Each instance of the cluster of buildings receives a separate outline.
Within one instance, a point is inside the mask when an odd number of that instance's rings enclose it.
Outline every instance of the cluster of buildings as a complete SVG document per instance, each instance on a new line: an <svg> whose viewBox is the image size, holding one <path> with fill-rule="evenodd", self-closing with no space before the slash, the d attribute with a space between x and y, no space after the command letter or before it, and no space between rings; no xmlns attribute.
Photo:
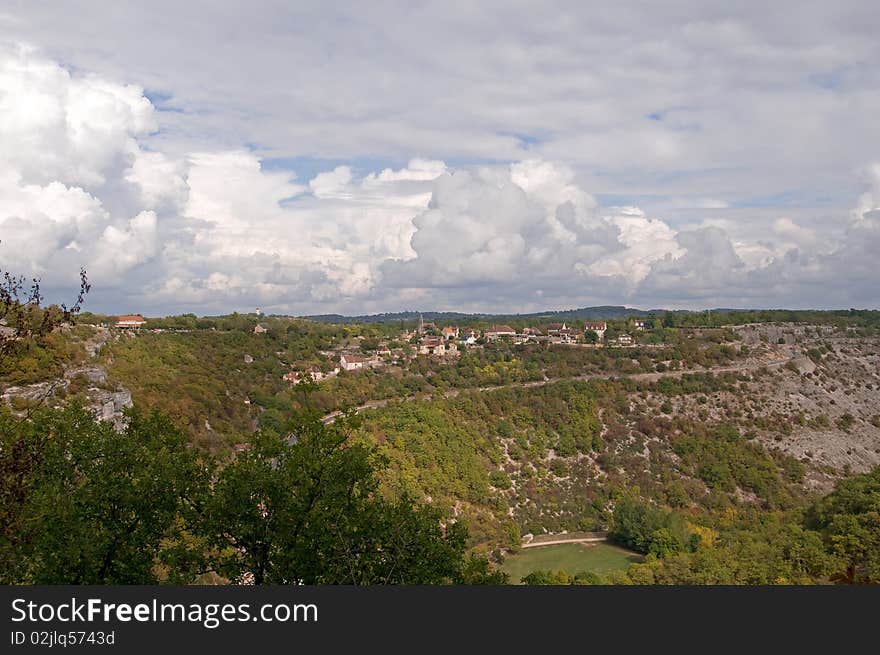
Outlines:
<svg viewBox="0 0 880 655"><path fill-rule="evenodd" d="M328 372L325 372L316 367L312 367L304 371L297 370L294 365L291 365L291 370L283 375L282 379L295 385L308 380L315 382L337 376L341 368L337 367Z"/></svg>
<svg viewBox="0 0 880 655"><path fill-rule="evenodd" d="M290 364L291 370L282 376L282 379L295 385L308 380L317 382L337 376L342 371L353 371L384 366L386 362L382 359L382 355L391 354L391 350L380 349L369 355L365 355L346 353L340 355L338 364L331 370L326 372L314 366L302 371L294 364Z"/></svg>
<svg viewBox="0 0 880 655"><path fill-rule="evenodd" d="M603 340L608 325L604 322L587 322L584 327L584 332L562 323L551 323L545 327L543 331L539 328L527 327L518 332L508 325L493 325L483 333L486 343L505 339L517 344L532 342L536 343L569 344L579 343L585 341L585 336L591 332L595 332L598 342Z"/></svg>
<svg viewBox="0 0 880 655"><path fill-rule="evenodd" d="M571 327L566 323L550 323L542 328L534 327L524 327L519 331L508 325L491 325L481 333L473 329L463 330L457 327L447 326L439 330L434 323L424 322L421 317L415 334L405 333L406 339L415 336L419 354L428 355L444 355L457 354L463 346L504 341L508 341L515 344L534 343L564 344L593 343L597 345L606 342L607 323L603 321L586 321L582 329ZM634 345L634 340L630 334L621 334L607 343L621 346ZM647 321L637 320L633 322L633 329L640 331L650 329Z"/></svg>

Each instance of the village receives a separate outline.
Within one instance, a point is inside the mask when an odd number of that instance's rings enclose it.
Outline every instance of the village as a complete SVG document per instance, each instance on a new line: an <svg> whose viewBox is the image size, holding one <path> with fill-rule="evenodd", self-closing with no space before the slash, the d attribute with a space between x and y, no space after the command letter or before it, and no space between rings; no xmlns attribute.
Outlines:
<svg viewBox="0 0 880 655"><path fill-rule="evenodd" d="M295 385L307 381L319 382L337 375L342 371L352 372L364 369L377 369L401 363L422 356L443 362L453 360L469 349L478 349L500 343L516 345L537 344L575 346L587 348L622 347L637 347L632 335L623 333L606 340L607 323L586 321L582 329L570 327L565 323L551 323L542 327L525 327L518 331L509 325L495 324L483 330L450 325L439 327L433 322L425 322L421 316L415 330L403 330L396 341L398 345L393 345L387 341L379 343L377 348L370 351L344 349L338 352L324 351L321 355L334 360L338 356L338 364L328 371L313 366L305 368L291 363L291 370L283 375L283 380ZM650 329L647 321L637 320L632 325L634 332ZM265 331L266 325L258 324L253 330L258 333Z"/></svg>
<svg viewBox="0 0 880 655"><path fill-rule="evenodd" d="M483 329L453 325L438 326L435 322L425 321L421 315L414 329L402 329L395 339L382 340L372 349L363 347L364 337L354 337L358 344L340 345L337 349L322 351L327 364L321 367L293 362L289 364L290 370L281 377L292 386L308 381L317 383L336 376L342 371L351 372L367 369L378 369L403 363L422 356L441 362L452 361L468 349L479 349L496 344L524 345L531 344L556 345L599 349L608 347L633 348L639 345L633 335L627 332L614 331L614 336L608 337L608 325L606 321L591 321L579 322L577 327L561 322L522 327L518 330L506 324L493 324ZM136 332L147 326L148 321L141 314L119 315L111 326L123 331ZM627 325L633 333L648 331L654 326L652 320L630 320ZM271 325L258 321L252 328L254 334L267 334ZM258 319L262 314L258 308L255 313ZM152 332L165 331L153 327Z"/></svg>

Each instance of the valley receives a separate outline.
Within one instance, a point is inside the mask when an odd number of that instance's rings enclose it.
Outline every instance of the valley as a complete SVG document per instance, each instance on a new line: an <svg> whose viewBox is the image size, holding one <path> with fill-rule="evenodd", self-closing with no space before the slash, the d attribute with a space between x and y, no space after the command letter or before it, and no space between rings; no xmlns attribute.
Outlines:
<svg viewBox="0 0 880 655"><path fill-rule="evenodd" d="M349 440L370 449L383 464L378 479L381 495L424 502L468 528L468 546L514 577L526 577L528 566L545 567L559 579L572 581L583 565L592 582L662 577L674 554L694 566L701 547L739 558L746 542L780 526L802 523L805 509L848 476L870 472L880 464L880 338L872 325L780 321L700 326L663 324L636 333L631 318L607 323L613 334L635 333L634 344L558 342L506 338L459 346L453 355L420 355L418 331L381 324L334 325L281 317L264 319L265 332L253 332L254 319L241 315L178 328L170 318L134 331L84 323L55 335L42 354L52 366L0 390L10 411L20 414L39 402L58 406L79 402L120 429L127 406L161 411L185 431L192 445L224 460L245 447L257 432L279 432L296 412L315 412L327 426L342 417L354 421ZM627 566L596 568L572 553L593 552L572 543L528 548L534 538L552 539L579 531L607 531L612 542L650 556L626 573ZM301 384L286 371L328 370L339 358L385 351L381 365L343 371L320 381ZM621 528L621 499L631 499L648 512L651 533L637 538ZM807 573L789 571L782 577L800 579Z"/></svg>

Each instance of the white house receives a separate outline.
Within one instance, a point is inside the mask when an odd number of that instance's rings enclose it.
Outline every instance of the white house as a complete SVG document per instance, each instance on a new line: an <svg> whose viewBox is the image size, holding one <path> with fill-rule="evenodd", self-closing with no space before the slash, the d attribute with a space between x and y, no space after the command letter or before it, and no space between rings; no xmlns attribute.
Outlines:
<svg viewBox="0 0 880 655"><path fill-rule="evenodd" d="M515 337L516 333L514 329L506 325L492 325L485 333L486 339L490 341L506 337Z"/></svg>
<svg viewBox="0 0 880 655"><path fill-rule="evenodd" d="M442 355L446 353L447 347L445 340L437 337L423 337L419 344L419 354L430 355Z"/></svg>
<svg viewBox="0 0 880 655"><path fill-rule="evenodd" d="M604 334L607 328L607 323L603 321L601 322L586 322L584 328L585 332L591 330L597 333L599 340L604 340Z"/></svg>
<svg viewBox="0 0 880 655"><path fill-rule="evenodd" d="M343 370L348 371L358 370L363 368L368 364L368 359L365 357L357 355L343 354L340 358L340 365Z"/></svg>
<svg viewBox="0 0 880 655"><path fill-rule="evenodd" d="M141 327L147 322L142 315L125 315L117 317L115 328L136 329Z"/></svg>
<svg viewBox="0 0 880 655"><path fill-rule="evenodd" d="M467 345L472 345L476 343L480 336L478 332L474 330L468 330L468 331L461 333L459 338L460 342L461 342Z"/></svg>

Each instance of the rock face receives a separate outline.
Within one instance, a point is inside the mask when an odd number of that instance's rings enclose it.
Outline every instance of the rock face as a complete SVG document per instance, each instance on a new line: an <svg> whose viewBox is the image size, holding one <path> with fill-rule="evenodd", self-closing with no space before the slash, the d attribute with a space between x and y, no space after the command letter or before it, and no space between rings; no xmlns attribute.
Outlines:
<svg viewBox="0 0 880 655"><path fill-rule="evenodd" d="M106 372L102 367L94 366L89 367L75 367L64 372L64 380L70 380L77 376L84 376L91 384L102 384L106 383Z"/></svg>
<svg viewBox="0 0 880 655"><path fill-rule="evenodd" d="M801 375L814 372L817 368L815 363L809 357L797 357L792 360L792 364Z"/></svg>
<svg viewBox="0 0 880 655"><path fill-rule="evenodd" d="M111 422L116 430L121 431L125 425L123 410L133 406L131 393L125 389L112 392L91 386L88 390L88 395L91 401L88 407L95 413L97 420Z"/></svg>
<svg viewBox="0 0 880 655"><path fill-rule="evenodd" d="M59 400L64 394L58 395L58 391L74 392L70 385L84 378L89 386L84 389L80 385L75 393L82 393L85 397L85 408L92 410L97 420L111 422L116 430L121 431L125 425L123 410L133 406L130 390L123 388L107 389L107 372L100 366L73 367L64 373L63 377L55 380L17 387L8 387L0 397L0 401L14 407L16 398L33 403L44 403L57 406Z"/></svg>

